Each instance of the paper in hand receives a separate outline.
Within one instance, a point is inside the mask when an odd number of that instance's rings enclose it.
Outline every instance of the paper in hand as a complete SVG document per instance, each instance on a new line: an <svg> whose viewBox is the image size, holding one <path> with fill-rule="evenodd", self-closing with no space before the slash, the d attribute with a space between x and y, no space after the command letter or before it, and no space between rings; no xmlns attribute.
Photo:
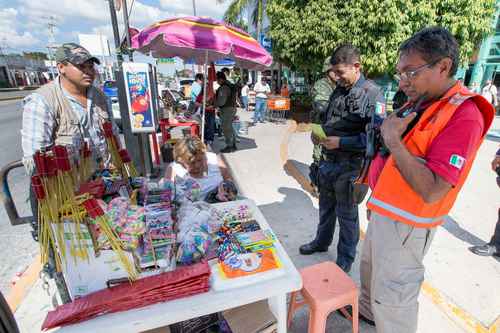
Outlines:
<svg viewBox="0 0 500 333"><path fill-rule="evenodd" d="M321 125L317 124L311 124L312 133L319 139L321 140L325 140L327 137Z"/></svg>

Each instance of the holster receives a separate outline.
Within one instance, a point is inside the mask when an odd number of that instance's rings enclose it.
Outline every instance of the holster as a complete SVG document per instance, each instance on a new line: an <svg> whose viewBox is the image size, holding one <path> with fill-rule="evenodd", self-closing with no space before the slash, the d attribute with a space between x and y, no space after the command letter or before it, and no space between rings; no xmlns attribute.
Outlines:
<svg viewBox="0 0 500 333"><path fill-rule="evenodd" d="M368 191L368 185L364 184L355 183L355 181L359 175L359 170L354 170L342 174L338 177L335 183L335 191L336 197L339 202L349 203L358 205L363 201Z"/></svg>
<svg viewBox="0 0 500 333"><path fill-rule="evenodd" d="M312 184L317 187L318 187L319 183L319 166L317 162L315 161L309 165L309 176L311 183Z"/></svg>

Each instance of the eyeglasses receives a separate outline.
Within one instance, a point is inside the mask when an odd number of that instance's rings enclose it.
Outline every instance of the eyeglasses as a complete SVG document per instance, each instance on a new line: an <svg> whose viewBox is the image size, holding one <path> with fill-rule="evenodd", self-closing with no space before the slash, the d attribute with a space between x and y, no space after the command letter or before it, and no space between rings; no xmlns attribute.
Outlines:
<svg viewBox="0 0 500 333"><path fill-rule="evenodd" d="M414 79L418 74L418 73L427 68L429 68L433 66L443 59L441 58L433 62L425 64L413 70L408 71L401 73L397 73L393 76L396 81L406 81Z"/></svg>

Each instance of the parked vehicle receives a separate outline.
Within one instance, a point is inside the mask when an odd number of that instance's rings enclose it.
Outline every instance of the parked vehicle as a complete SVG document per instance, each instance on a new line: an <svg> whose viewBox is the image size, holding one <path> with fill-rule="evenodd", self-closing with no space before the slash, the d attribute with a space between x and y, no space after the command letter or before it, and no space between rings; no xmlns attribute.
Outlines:
<svg viewBox="0 0 500 333"><path fill-rule="evenodd" d="M112 103L118 103L118 89L115 81L113 80L108 80L106 81L105 81L102 87L102 89L105 95L110 99Z"/></svg>

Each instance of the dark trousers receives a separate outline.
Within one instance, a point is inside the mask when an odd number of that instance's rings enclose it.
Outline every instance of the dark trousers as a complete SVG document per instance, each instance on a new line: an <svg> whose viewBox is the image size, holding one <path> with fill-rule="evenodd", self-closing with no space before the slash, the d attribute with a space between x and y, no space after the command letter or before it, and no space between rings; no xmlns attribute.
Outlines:
<svg viewBox="0 0 500 333"><path fill-rule="evenodd" d="M494 233L489 243L490 244L495 246L498 252L500 252L500 208L498 211L498 218L495 229Z"/></svg>
<svg viewBox="0 0 500 333"><path fill-rule="evenodd" d="M337 179L341 174L352 170L352 166L347 162L341 162L339 163L321 160L319 164L319 222L315 239L313 241L316 246L326 248L330 246L332 242L337 220L339 223L339 241L337 245L337 263L341 265L348 265L352 264L355 258L357 245L359 241L359 227L358 206L351 201L347 199L343 193L348 193L349 189L343 189L335 188L335 184Z"/></svg>
<svg viewBox="0 0 500 333"><path fill-rule="evenodd" d="M205 114L205 122L204 135L204 139L207 143L207 141L213 142L214 140L215 132L216 128L215 119L215 111L206 111Z"/></svg>

